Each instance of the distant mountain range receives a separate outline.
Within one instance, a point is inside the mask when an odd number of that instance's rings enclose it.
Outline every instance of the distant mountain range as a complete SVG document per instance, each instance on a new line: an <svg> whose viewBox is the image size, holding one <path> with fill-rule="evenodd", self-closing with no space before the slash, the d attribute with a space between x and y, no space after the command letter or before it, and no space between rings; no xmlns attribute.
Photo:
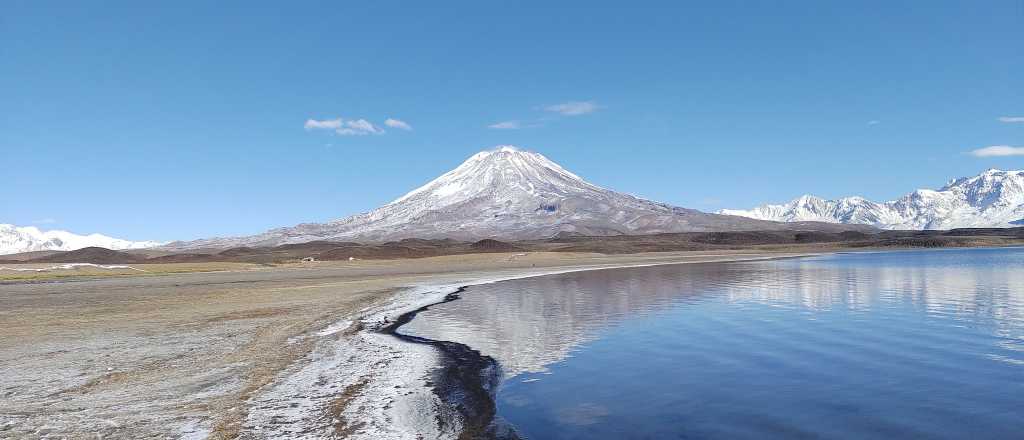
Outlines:
<svg viewBox="0 0 1024 440"><path fill-rule="evenodd" d="M19 227L8 224L0 224L0 255L37 251L67 251L80 249L88 247L100 247L117 250L147 248L157 246L164 243L152 241L131 241L114 238L98 234L80 235L60 230L42 231L35 227Z"/></svg>
<svg viewBox="0 0 1024 440"><path fill-rule="evenodd" d="M693 232L763 231L794 230L836 232L848 230L901 229L939 229L1024 226L1024 171L989 170L977 176L953 180L939 190L919 190L892 201L879 203L856 197L828 200L806 195L783 205L766 205L749 210L724 210L711 214L652 201L593 185L539 154L507 146L476 154L451 171L375 210L326 223L311 223L275 229L254 236L215 238L165 244L152 241L129 241L96 234L83 236L63 231L41 231L37 228L0 224L0 255L34 251L67 251L91 247L123 250L156 247L171 251L288 245L316 241L379 243L412 238L474 241L488 238L518 241L570 235L603 236Z"/></svg>
<svg viewBox="0 0 1024 440"><path fill-rule="evenodd" d="M720 214L741 216L768 221L799 222L814 221L847 224L863 224L885 229L906 229L910 230L994 227L1008 227L1024 225L1024 171L1007 171L991 169L976 176L952 180L945 186L937 190L919 189L895 200L884 202L874 202L861 197L848 197L832 200L825 200L808 194L785 204L760 206L750 210L720 210Z"/></svg>
<svg viewBox="0 0 1024 440"><path fill-rule="evenodd" d="M595 186L539 154L505 146L475 154L455 169L373 211L325 223L314 223L275 229L254 236L221 238L171 243L165 248L173 250L246 246L272 246L321 240L341 240L378 242L410 238L476 240L487 238L518 240L549 238L561 234L601 236L684 232L804 229L819 230L838 230L834 225L815 223L795 225L724 215L711 214L647 200Z"/></svg>

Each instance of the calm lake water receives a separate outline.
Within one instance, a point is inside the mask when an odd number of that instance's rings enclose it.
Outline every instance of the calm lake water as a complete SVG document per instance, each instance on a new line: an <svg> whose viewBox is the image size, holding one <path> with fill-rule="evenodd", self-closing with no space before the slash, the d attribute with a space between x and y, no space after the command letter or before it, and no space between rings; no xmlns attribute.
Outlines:
<svg viewBox="0 0 1024 440"><path fill-rule="evenodd" d="M497 359L506 377L497 395L498 413L523 436L534 439L811 438L1024 438L1024 248L861 253L764 262L692 264L570 273L470 287L458 300L424 311L401 331L433 339L461 342Z"/></svg>

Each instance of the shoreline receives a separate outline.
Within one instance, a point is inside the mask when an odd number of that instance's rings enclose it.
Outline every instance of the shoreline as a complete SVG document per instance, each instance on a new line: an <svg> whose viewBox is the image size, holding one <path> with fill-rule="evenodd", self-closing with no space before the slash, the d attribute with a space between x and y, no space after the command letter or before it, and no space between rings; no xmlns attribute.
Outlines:
<svg viewBox="0 0 1024 440"><path fill-rule="evenodd" d="M454 434L453 438L463 438L509 440L520 439L513 426L503 424L496 410L495 393L502 382L500 365L493 359L466 345L450 341L440 341L399 333L399 328L410 322L420 313L434 306L457 300L470 287L506 281L517 280L569 273L631 268L692 264L707 264L796 259L832 254L836 252L813 252L790 255L769 255L747 256L709 260L626 264L575 268L527 273L505 277L478 280L459 285L439 286L433 289L413 287L411 291L432 297L435 301L405 306L393 322L389 321L375 328L371 326L365 330L391 337L403 343L430 347L439 353L437 369L431 376L432 380L427 384L439 400L450 408L446 411L439 411L435 418L439 424L448 428L459 427L459 432L443 431ZM368 316L380 323L387 319L387 313L380 312Z"/></svg>
<svg viewBox="0 0 1024 440"><path fill-rule="evenodd" d="M440 301L402 314L393 322L378 331L395 337L409 343L426 345L438 350L441 357L441 366L433 376L432 388L440 400L454 408L460 419L462 430L460 437L512 440L520 438L509 429L495 425L496 410L495 393L501 382L501 367L494 358L484 355L467 345L450 341L441 341L400 333L398 329L413 320L417 314L426 311L435 306L457 300L469 286L461 286L454 292L448 294ZM439 418L439 425L453 422Z"/></svg>
<svg viewBox="0 0 1024 440"><path fill-rule="evenodd" d="M420 312L428 310L433 306L444 304L455 301L461 298L459 294L467 292L467 289L480 284L467 284L459 288L459 291L448 295L441 301L404 314L400 317L400 321L390 324L387 329L390 334L400 339L415 339L417 343L430 344L444 344L447 342L427 339L419 337L407 336L403 336L396 333L397 328L412 321ZM785 256L761 258L743 259L724 261L690 262L643 265L611 267L592 269L571 270L566 272L573 272L596 271L608 269L649 266L677 265L688 264L711 264L734 263L756 261L787 260L792 260L819 257L833 255L843 255L860 254L858 253L822 253L822 254L791 256ZM509 438L519 439L515 431L516 427L511 425L501 419L501 414L495 412L490 420L495 421L499 421L504 424L504 428L508 430L508 433L515 437L507 437L497 436L492 433L484 432L485 436L480 436L478 431L472 431L464 433L469 437L458 437L461 438L486 439L494 439L503 440ZM518 397L525 395L529 397L521 397L527 401L533 400L546 401L544 397L550 397L550 389L547 394L537 392L520 394L522 390L518 388L514 394ZM477 319L461 321L456 319L456 322L462 322L466 324L474 324L469 326L460 326L463 328L473 328L475 324L481 322L486 325L496 321L488 319L479 319L479 316L474 315ZM477 355L477 357L491 360L495 360L474 350L470 346L456 343L446 343L449 344L456 344L474 351ZM531 416L536 416L536 412L529 410L520 410L519 416L525 417L524 421ZM601 388L601 383L607 383L607 377L606 380L596 383L592 379L590 383L586 383L586 386ZM823 307L816 304L799 303L804 307L811 308L815 308L820 311ZM579 373L588 370L585 368L581 369L578 364L577 367L566 370ZM557 406L548 406L540 405L543 410L547 410L553 413ZM503 382L510 381L518 376L511 378L500 380L497 387L494 390L500 389ZM533 427L540 430L542 438L544 430L552 427L544 425L540 425L540 427ZM607 402L601 398L609 398L606 393L603 395L599 395L597 402L602 403ZM1013 359L1004 357L995 360L1015 363ZM927 250L921 250L921 252L946 251L952 251L948 249L938 249L934 250L931 249ZM992 248L975 249L975 250L982 251L1000 249L1007 249L1004 247ZM516 279L523 279L533 277L539 277L548 276L545 274L540 275L524 276ZM496 402L493 399L485 403L490 407L494 407ZM557 389L564 387L564 378L561 382L555 382L558 384ZM463 308L463 313L455 313L456 316L461 315L465 317L467 309ZM886 254L891 252L870 252L864 254ZM573 402L590 402L595 400L590 400L578 399ZM856 304L849 304L851 310L856 310ZM480 375L486 375L487 370L480 370ZM537 379L529 379L521 382L528 382L537 381ZM617 345L622 345L624 340L620 339ZM511 292L502 290L499 295ZM605 351L608 349L606 345L600 351ZM1013 247L1013 249L1024 249L1024 247ZM797 266L803 266L803 263L797 262ZM488 305L493 303L485 302L479 304L484 304ZM891 254L899 254L901 251L896 251ZM490 394L490 397L495 398L495 394ZM622 414L617 418L622 420ZM473 425L479 426L479 421ZM786 301L795 301L787 298ZM511 404L511 406L520 406L515 404ZM446 364L444 368L450 368ZM525 421L524 426L529 425ZM658 345L655 340L654 346ZM664 337L664 335L657 335L660 337ZM481 346L470 342L470 344ZM730 296L729 300L734 301ZM575 433L579 434L580 429ZM493 291L490 295L495 295ZM457 336L455 340L460 340ZM572 377L571 372L568 377ZM510 396L505 396L511 400ZM551 426L556 426L553 422ZM497 367L501 368L500 363ZM501 354L496 355L501 357ZM579 388L579 383L576 384ZM608 415L606 413L601 415ZM812 320L815 318L809 318ZM452 313L451 309L449 312Z"/></svg>
<svg viewBox="0 0 1024 440"><path fill-rule="evenodd" d="M463 415L433 389L446 356L433 346L412 343L381 332L383 321L440 301L461 287L561 273L638 266L755 260L825 254L833 250L813 251L652 253L621 255L543 253L462 255L411 260L330 262L253 270L69 279L61 282L0 284L0 299L9 307L0 317L0 374L6 380L0 394L9 396L0 405L0 433L30 437L44 431L56 436L124 438L150 437L199 439L330 438L402 439L407 438L456 438L463 430Z"/></svg>
<svg viewBox="0 0 1024 440"><path fill-rule="evenodd" d="M444 354L430 345L410 343L380 331L383 321L440 301L460 287L562 273L639 266L761 260L825 255L849 250L845 248L621 254L569 253L492 253L395 260L328 262L248 269L135 276L75 277L55 282L0 283L0 300L6 307L0 315L0 402L0 436L27 437L42 436L126 438L154 437L199 439L340 438L390 439L459 437L463 416L434 390L439 367L444 367Z"/></svg>

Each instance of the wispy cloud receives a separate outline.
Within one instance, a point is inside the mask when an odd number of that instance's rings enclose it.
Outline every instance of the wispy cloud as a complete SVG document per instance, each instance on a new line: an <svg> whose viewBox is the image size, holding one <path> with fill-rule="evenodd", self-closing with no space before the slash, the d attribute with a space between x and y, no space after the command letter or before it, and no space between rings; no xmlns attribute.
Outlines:
<svg viewBox="0 0 1024 440"><path fill-rule="evenodd" d="M358 119L354 120L349 120L343 121L343 126L334 131L340 135L358 135L383 134L384 130L376 126L370 122L364 119Z"/></svg>
<svg viewBox="0 0 1024 440"><path fill-rule="evenodd" d="M867 125L871 126L880 124L882 122L879 120L871 120L867 122Z"/></svg>
<svg viewBox="0 0 1024 440"><path fill-rule="evenodd" d="M602 108L594 101L570 101L568 102L542 107L545 111L554 112L566 116L575 116L592 113Z"/></svg>
<svg viewBox="0 0 1024 440"><path fill-rule="evenodd" d="M552 113L556 113L556 115L543 115L538 118L528 118L524 120L519 119L496 122L487 126L489 129L511 130L542 127L563 117L584 115L598 111L604 107L596 103L596 101L591 100L589 101L570 101L553 105L539 106L533 108L534 111L542 111Z"/></svg>
<svg viewBox="0 0 1024 440"><path fill-rule="evenodd" d="M997 119L1001 122L1008 123L1024 123L1024 116L1004 116Z"/></svg>
<svg viewBox="0 0 1024 440"><path fill-rule="evenodd" d="M413 130L412 129L411 125L410 125L404 121L391 118L385 120L384 124L389 127L409 131Z"/></svg>
<svg viewBox="0 0 1024 440"><path fill-rule="evenodd" d="M384 130L365 119L347 119L337 118L324 120L308 119L304 124L304 129L308 131L317 130L332 130L339 135L358 135L385 134Z"/></svg>
<svg viewBox="0 0 1024 440"><path fill-rule="evenodd" d="M304 125L304 130L317 130L321 129L328 130L335 130L342 127L342 121L339 117L338 119L322 120L308 119Z"/></svg>
<svg viewBox="0 0 1024 440"><path fill-rule="evenodd" d="M993 157L1016 156L1024 156L1024 147L1016 147L1004 145L999 145L995 146L992 146L976 149L970 152L971 155L978 157Z"/></svg>
<svg viewBox="0 0 1024 440"><path fill-rule="evenodd" d="M517 129L521 128L521 123L517 120L512 120L508 121L504 121L489 125L488 128L495 129L502 129L506 130L513 129Z"/></svg>

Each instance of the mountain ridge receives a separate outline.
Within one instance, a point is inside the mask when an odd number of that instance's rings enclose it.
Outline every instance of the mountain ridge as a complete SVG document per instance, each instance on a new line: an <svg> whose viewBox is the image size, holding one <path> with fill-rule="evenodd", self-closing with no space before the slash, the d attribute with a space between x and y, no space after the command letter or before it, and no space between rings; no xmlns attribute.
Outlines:
<svg viewBox="0 0 1024 440"><path fill-rule="evenodd" d="M911 230L971 228L1012 227L1024 224L1024 170L1002 170L991 168L975 176L952 179L945 185L937 190L919 189L891 201L875 202L859 196L846 197L829 200L806 194L783 204L766 204L747 210L722 209L718 213L771 221L818 221L842 224L863 224L885 229L907 229Z"/></svg>
<svg viewBox="0 0 1024 440"><path fill-rule="evenodd" d="M488 238L509 240L544 239L563 233L598 236L644 234L654 233L789 229L795 226L740 217L706 213L653 201L614 191L592 184L540 154L505 145L474 154L457 167L377 209L324 223L304 223L293 227L277 228L252 236L217 238L170 243L166 249L220 248L238 246L269 246L318 240L348 240L375 242L412 238L448 238L473 241ZM811 229L830 228L826 225L806 225Z"/></svg>
<svg viewBox="0 0 1024 440"><path fill-rule="evenodd" d="M4 255L37 251L72 251L90 247L101 247L114 250L141 249L158 246L165 243L153 241L132 241L115 238L99 234L80 235L61 230L43 231L33 226L21 227L10 224L0 224L0 255Z"/></svg>

